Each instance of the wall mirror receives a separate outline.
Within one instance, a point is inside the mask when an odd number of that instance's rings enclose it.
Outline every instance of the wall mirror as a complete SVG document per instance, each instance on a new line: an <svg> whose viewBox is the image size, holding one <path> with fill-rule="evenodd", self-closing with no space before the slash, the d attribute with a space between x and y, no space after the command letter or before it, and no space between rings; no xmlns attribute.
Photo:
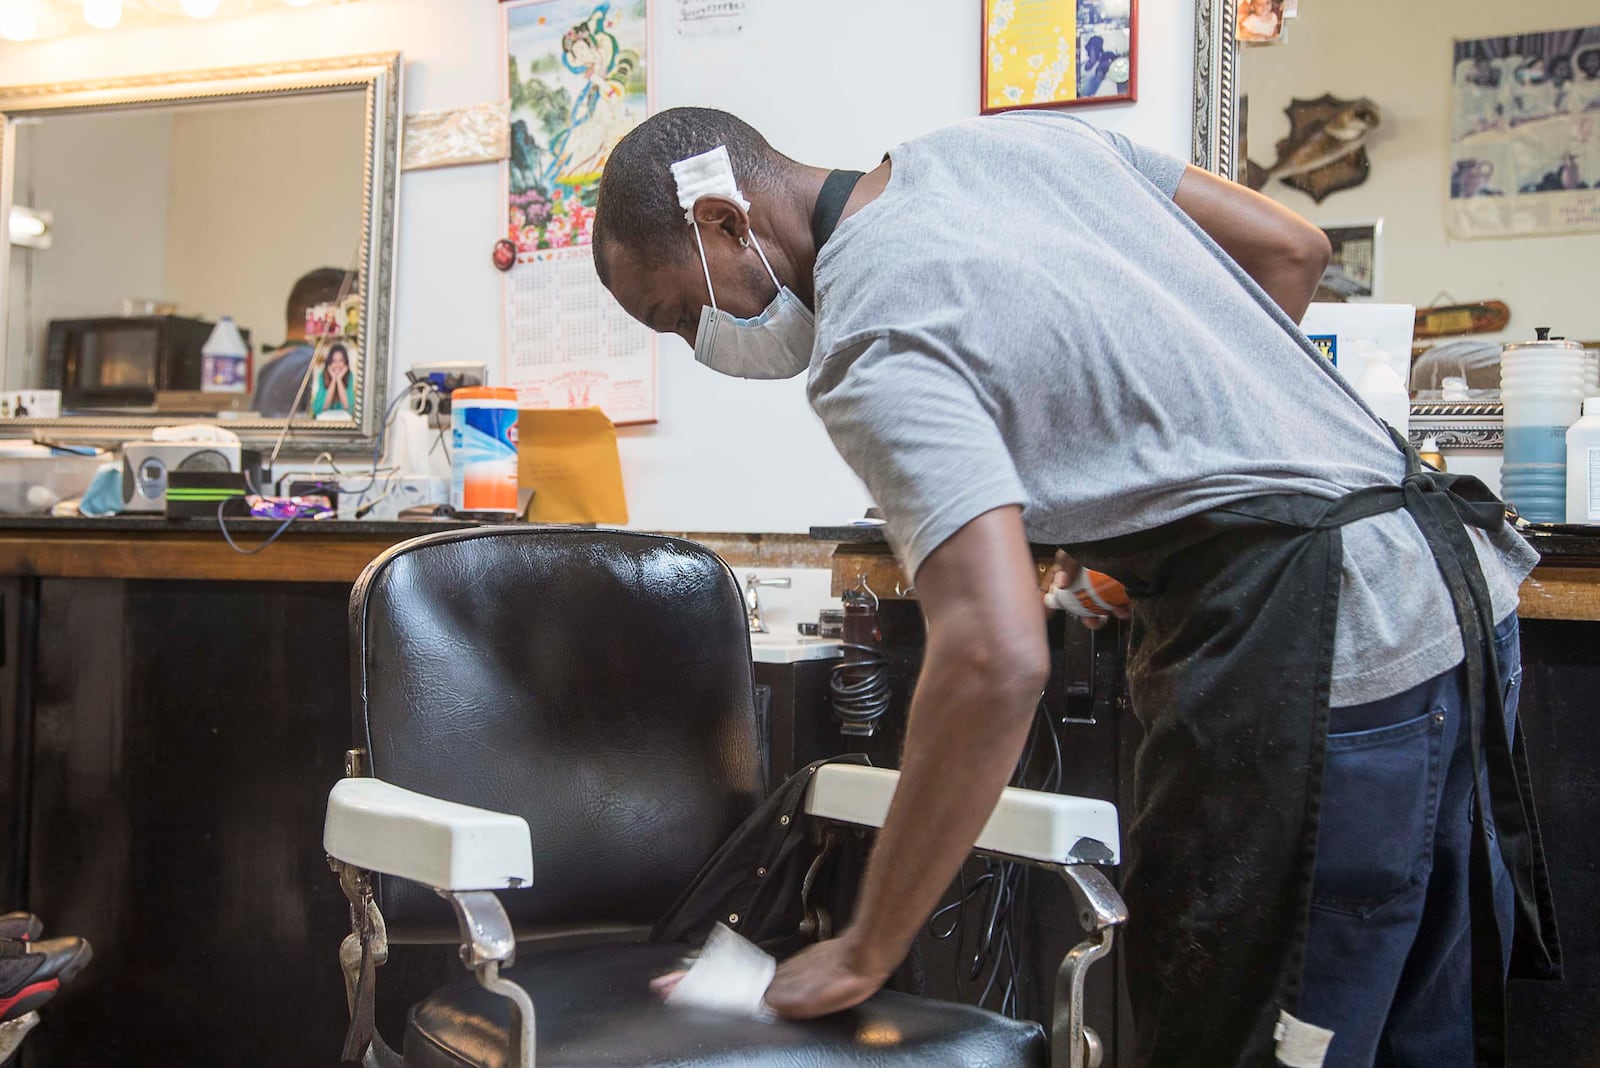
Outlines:
<svg viewBox="0 0 1600 1068"><path fill-rule="evenodd" d="M1286 0L1201 0L1197 14L1195 162L1258 188L1331 233L1336 259L1318 299L1402 303L1433 310L1413 341L1412 437L1434 433L1447 448L1494 448L1500 445L1498 346L1534 338L1536 326L1600 348L1600 305L1594 301L1594 265L1600 258L1600 14L1586 0L1555 0L1521 8L1483 0L1395 5L1366 0L1297 5ZM1438 389L1446 372L1466 380L1468 394Z"/></svg>
<svg viewBox="0 0 1600 1068"><path fill-rule="evenodd" d="M0 436L109 443L142 436L149 426L218 421L250 444L268 444L289 428L294 448L341 449L370 445L379 431L388 387L401 66L398 53L90 82L0 87L0 247L7 251L0 287L3 349ZM315 308L340 309L336 317L306 318ZM239 338L217 327L227 317Z"/></svg>

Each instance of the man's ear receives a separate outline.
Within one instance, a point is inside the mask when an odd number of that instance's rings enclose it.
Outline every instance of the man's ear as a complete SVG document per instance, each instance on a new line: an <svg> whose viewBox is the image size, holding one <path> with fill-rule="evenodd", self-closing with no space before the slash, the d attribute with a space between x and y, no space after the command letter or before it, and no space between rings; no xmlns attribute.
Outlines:
<svg viewBox="0 0 1600 1068"><path fill-rule="evenodd" d="M718 195L707 195L699 198L694 205L694 216L704 235L717 230L737 242L747 241L749 232L749 219L745 209L732 199Z"/></svg>

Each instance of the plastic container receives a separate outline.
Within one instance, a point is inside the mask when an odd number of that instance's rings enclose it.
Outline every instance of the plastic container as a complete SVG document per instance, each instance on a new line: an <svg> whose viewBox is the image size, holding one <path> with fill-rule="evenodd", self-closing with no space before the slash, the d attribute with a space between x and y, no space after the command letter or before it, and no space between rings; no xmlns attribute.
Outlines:
<svg viewBox="0 0 1600 1068"><path fill-rule="evenodd" d="M1600 395L1584 399L1582 417L1566 431L1567 469L1566 523L1574 524L1600 524Z"/></svg>
<svg viewBox="0 0 1600 1068"><path fill-rule="evenodd" d="M1080 618L1103 619L1113 614L1115 609L1127 609L1131 603L1124 585L1109 576L1083 567L1073 581L1063 587L1053 588L1045 594L1047 607L1063 610Z"/></svg>
<svg viewBox="0 0 1600 1068"><path fill-rule="evenodd" d="M1531 522L1560 523L1566 519L1568 509L1567 460L1567 429L1578 421L1582 409L1587 371L1584 349L1575 342L1548 338L1549 328L1537 328L1538 341L1508 345L1502 352L1501 384L1504 409L1504 452L1501 476L1502 495Z"/></svg>
<svg viewBox="0 0 1600 1068"><path fill-rule="evenodd" d="M465 387L452 391L452 452L451 505L458 512L501 518L514 517L518 512L517 395L514 389L490 387Z"/></svg>
<svg viewBox="0 0 1600 1068"><path fill-rule="evenodd" d="M46 514L61 500L81 495L88 487L105 458L101 456L84 456L58 452L48 447L27 442L0 443L0 513L17 515Z"/></svg>
<svg viewBox="0 0 1600 1068"><path fill-rule="evenodd" d="M231 317L223 315L202 347L201 389L207 392L245 392L248 388L248 374L249 352Z"/></svg>
<svg viewBox="0 0 1600 1068"><path fill-rule="evenodd" d="M1355 386L1357 392L1379 418L1404 436L1409 427L1410 398L1408 389L1394 368L1389 354L1367 343L1360 346L1364 358L1365 370Z"/></svg>

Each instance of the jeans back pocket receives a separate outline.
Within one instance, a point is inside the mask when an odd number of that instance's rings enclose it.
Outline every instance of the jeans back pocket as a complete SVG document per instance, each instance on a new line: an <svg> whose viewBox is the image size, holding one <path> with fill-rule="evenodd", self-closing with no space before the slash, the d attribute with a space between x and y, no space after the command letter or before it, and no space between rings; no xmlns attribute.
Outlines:
<svg viewBox="0 0 1600 1068"><path fill-rule="evenodd" d="M1314 906L1364 917L1369 916L1424 880L1430 869L1441 779L1445 711L1439 705L1423 714L1390 726L1327 736L1313 892Z"/></svg>

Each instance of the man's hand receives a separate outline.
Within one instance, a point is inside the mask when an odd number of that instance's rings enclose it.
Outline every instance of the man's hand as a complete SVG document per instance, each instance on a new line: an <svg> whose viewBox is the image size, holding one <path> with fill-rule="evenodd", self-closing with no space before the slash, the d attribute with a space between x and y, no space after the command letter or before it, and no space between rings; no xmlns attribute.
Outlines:
<svg viewBox="0 0 1600 1068"><path fill-rule="evenodd" d="M881 965L868 964L854 930L847 930L838 937L809 947L779 965L764 998L767 1005L781 1017L798 1020L810 1019L851 1008L870 998L887 980L890 970ZM651 989L663 999L669 996L687 972L675 971L651 981Z"/></svg>
<svg viewBox="0 0 1600 1068"><path fill-rule="evenodd" d="M1063 550L1057 549L1054 564L1046 579L1042 592L1047 596L1051 590L1064 588L1072 583L1083 569L1072 557ZM1078 616L1078 620L1087 630L1099 630L1107 624L1108 617L1091 618ZM1131 610L1114 605L1110 610L1116 618L1126 619L1131 617ZM1046 603L1045 608L1047 615L1055 610Z"/></svg>
<svg viewBox="0 0 1600 1068"><path fill-rule="evenodd" d="M847 929L840 937L811 946L780 964L765 996L766 1004L782 1018L797 1020L811 1019L851 1008L865 1001L878 991L887 980L891 971L866 963L853 932Z"/></svg>

